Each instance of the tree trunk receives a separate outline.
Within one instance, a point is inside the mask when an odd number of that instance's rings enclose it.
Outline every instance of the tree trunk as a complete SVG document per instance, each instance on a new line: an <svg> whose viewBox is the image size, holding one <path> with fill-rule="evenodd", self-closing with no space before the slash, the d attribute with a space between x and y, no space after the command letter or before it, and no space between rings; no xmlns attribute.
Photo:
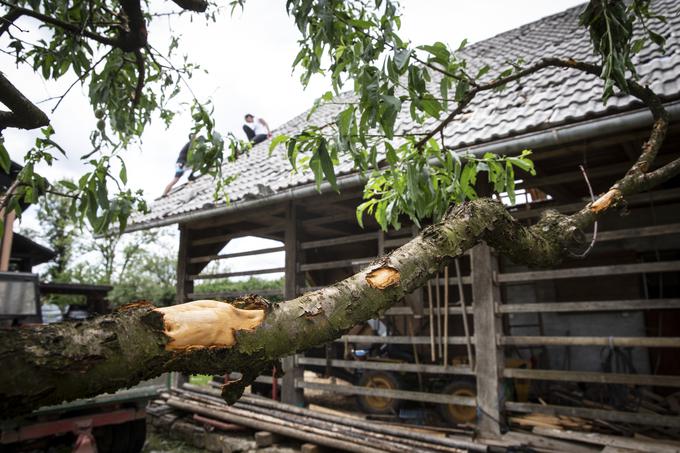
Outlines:
<svg viewBox="0 0 680 453"><path fill-rule="evenodd" d="M548 214L536 226L527 228L515 221L500 203L485 198L461 205L450 211L443 221L424 230L421 235L389 255L374 262L361 272L332 286L273 306L258 296L248 296L230 303L211 301L197 301L170 307L156 308L147 303L136 303L123 307L114 313L83 322L54 324L29 328L3 329L0 333L0 356L3 366L0 376L0 412L5 417L12 417L43 406L95 395L130 386L168 371L214 374L236 371L243 373L243 380L224 386L223 395L227 401L235 401L250 382L274 361L284 356L332 341L358 323L372 318L427 282L440 268L482 240L511 256L515 261L537 266L550 266L558 263L566 250L577 243L580 231L572 218L553 213Z"/></svg>

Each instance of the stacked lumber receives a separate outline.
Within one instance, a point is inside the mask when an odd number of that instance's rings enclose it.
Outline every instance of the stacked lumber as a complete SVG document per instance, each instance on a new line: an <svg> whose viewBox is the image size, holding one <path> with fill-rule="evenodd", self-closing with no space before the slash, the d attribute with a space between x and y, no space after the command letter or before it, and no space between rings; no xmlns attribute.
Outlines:
<svg viewBox="0 0 680 453"><path fill-rule="evenodd" d="M150 405L152 416L165 416L183 414L187 416L184 420L207 421L210 426L219 427L222 423L228 430L237 425L260 431L264 431L299 441L344 451L362 452L393 452L398 453L407 451L430 452L443 452L488 451L487 445L476 441L471 437L455 436L446 433L421 429L411 429L406 427L365 420L333 413L316 411L285 404L254 395L245 395L235 404L229 407L219 396L219 392L212 389L185 384L182 388L164 392Z"/></svg>
<svg viewBox="0 0 680 453"><path fill-rule="evenodd" d="M524 427L534 427L558 429L567 429L583 431L591 431L593 427L591 422L583 418L566 416L544 414L540 413L533 413L523 416L509 417L510 423L514 423Z"/></svg>

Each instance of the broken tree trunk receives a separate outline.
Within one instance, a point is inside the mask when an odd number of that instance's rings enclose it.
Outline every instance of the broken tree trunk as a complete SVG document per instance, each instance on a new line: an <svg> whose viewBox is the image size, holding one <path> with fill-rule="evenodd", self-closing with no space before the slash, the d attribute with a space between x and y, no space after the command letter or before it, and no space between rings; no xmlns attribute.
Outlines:
<svg viewBox="0 0 680 453"><path fill-rule="evenodd" d="M385 257L378 259L362 271L332 286L274 305L256 296L248 296L232 302L198 301L158 309L147 303L130 304L112 314L83 322L0 330L0 418L9 418L43 406L117 390L169 371L211 374L240 371L243 378L224 387L222 394L229 403L238 399L247 385L279 358L323 344L339 337L359 322L366 321L427 282L441 268L482 240L517 263L540 267L554 266L584 241L583 231L601 216L624 201L626 196L652 188L680 173L680 158L651 172L652 165L668 129L668 116L659 99L648 89L629 80L629 91L649 107L655 121L637 163L601 197L569 217L549 210L535 226L526 227L514 220L501 203L486 199L475 200L451 209L439 223L424 229L418 237ZM573 61L545 60L555 66L570 67L598 75L598 67Z"/></svg>

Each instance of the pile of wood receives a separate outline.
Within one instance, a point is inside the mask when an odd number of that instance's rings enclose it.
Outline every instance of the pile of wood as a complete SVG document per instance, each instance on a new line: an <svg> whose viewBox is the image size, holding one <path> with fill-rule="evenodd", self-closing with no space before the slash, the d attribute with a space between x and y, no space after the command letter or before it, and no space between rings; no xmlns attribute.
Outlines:
<svg viewBox="0 0 680 453"><path fill-rule="evenodd" d="M486 444L473 440L472 436L467 437L414 427L394 426L388 423L370 421L292 406L254 395L244 395L234 406L227 406L216 390L186 384L181 388L162 393L149 407L151 416L166 416L170 413L183 413L189 415L187 419L217 427L223 425L228 430L233 430L235 425L270 432L281 436L342 451L365 452L403 452L407 451L430 452L443 452L490 451Z"/></svg>

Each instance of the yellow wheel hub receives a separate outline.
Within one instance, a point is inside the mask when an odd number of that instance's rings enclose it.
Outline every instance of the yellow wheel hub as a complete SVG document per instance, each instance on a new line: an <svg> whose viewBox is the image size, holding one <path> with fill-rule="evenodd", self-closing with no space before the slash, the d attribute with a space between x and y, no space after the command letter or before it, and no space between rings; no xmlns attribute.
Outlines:
<svg viewBox="0 0 680 453"><path fill-rule="evenodd" d="M392 398L367 395L363 397L368 405L376 410L383 410L390 406ZM373 388L386 389L394 389L391 381L383 377L379 376L372 376L369 380L365 385L365 387Z"/></svg>
<svg viewBox="0 0 680 453"><path fill-rule="evenodd" d="M476 418L476 407L452 404L448 404L447 409L452 419L460 423L467 423L474 422ZM458 388L451 395L465 397L476 397L476 393L474 390L466 388Z"/></svg>

